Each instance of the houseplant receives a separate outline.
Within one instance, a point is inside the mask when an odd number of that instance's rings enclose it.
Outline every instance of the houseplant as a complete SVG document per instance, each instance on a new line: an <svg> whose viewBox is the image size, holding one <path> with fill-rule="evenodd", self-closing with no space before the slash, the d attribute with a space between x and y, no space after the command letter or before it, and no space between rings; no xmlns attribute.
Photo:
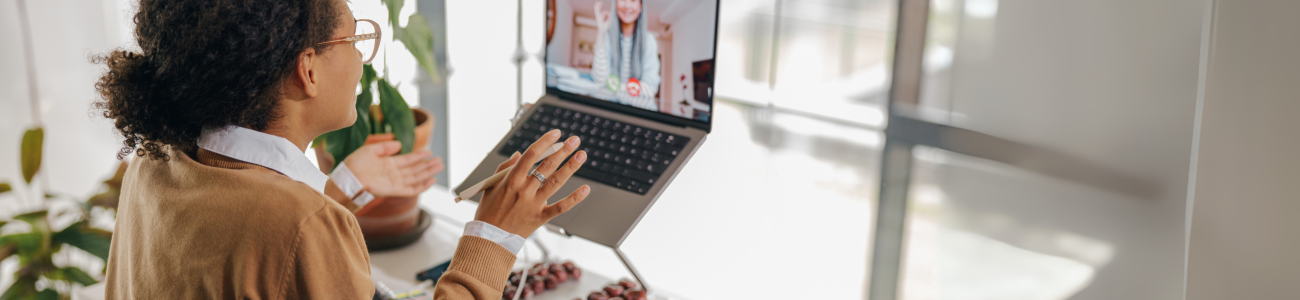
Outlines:
<svg viewBox="0 0 1300 300"><path fill-rule="evenodd" d="M357 118L352 126L321 135L312 143L321 170L328 173L336 167L336 163L366 144L392 140L399 141L402 145L400 153L408 153L415 149L425 147L432 132L434 120L429 113L420 109L412 109L388 79L379 77L372 64L365 64L360 82L361 90L356 102ZM391 237L405 233L416 227L420 216L416 197L391 197L376 199L355 213L358 223L367 239ZM423 70L436 82L441 81L433 51L433 40L431 31L422 16L418 14L411 15L405 27L400 26L399 13L404 5L405 0L382 0L388 11L388 22L393 29L392 39L400 41L414 57Z"/></svg>
<svg viewBox="0 0 1300 300"><path fill-rule="evenodd" d="M361 82L362 91L357 100L356 106L358 117L352 126L324 134L312 144L317 156L318 164L323 172L330 172L337 166L335 161L340 161L365 144L396 140L402 143L401 153L408 153L413 149L426 146L433 129L433 117L423 110L409 108L397 90L384 79L376 78L374 69L369 65L365 65ZM417 225L420 215L417 207L418 197L389 197L377 198L355 213L364 236L368 239L392 237L405 233ZM372 105L373 97L371 90L371 84L376 84L380 100L379 105Z"/></svg>
<svg viewBox="0 0 1300 300"><path fill-rule="evenodd" d="M23 137L21 145L21 168L24 181L31 197L30 202L35 209L15 216L10 220L0 220L0 229L7 226L20 227L25 224L28 229L24 232L14 233L0 236L0 260L17 255L20 269L14 274L15 282L0 295L0 299L58 299L70 297L74 285L87 286L99 282L96 278L78 267L56 262L56 257L61 257L64 262L68 261L68 247L80 249L106 262L112 233L90 225L95 217L109 215L102 211L92 213L97 206L114 212L126 167L126 162L120 164L113 178L106 180L104 192L84 201L75 201L68 197L47 193L42 197L36 193L31 181L40 170L43 139L43 128L27 130ZM50 209L59 201L70 201L78 203L72 211L58 211ZM13 186L6 182L0 182L0 195L11 194ZM70 225L56 230L52 225L73 221Z"/></svg>

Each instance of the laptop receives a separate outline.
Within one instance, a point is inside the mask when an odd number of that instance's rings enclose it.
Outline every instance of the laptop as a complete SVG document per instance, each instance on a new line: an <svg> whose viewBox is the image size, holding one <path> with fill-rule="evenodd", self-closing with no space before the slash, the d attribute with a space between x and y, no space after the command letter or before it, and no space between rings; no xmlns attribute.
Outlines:
<svg viewBox="0 0 1300 300"><path fill-rule="evenodd" d="M593 188L586 200L546 224L549 230L579 237L617 249L707 137L711 124L719 1L667 0L643 0L640 7L634 7L636 1L586 0L552 0L547 5L545 72L546 94L520 115L520 119L455 191L462 191L492 175L498 165L516 151L522 152L543 134L553 129L560 129L565 137L576 136L582 139L580 149L588 153L587 163L547 202L555 203L583 184ZM608 18L609 29L602 33L597 22L597 4ZM479 201L481 195L469 200Z"/></svg>

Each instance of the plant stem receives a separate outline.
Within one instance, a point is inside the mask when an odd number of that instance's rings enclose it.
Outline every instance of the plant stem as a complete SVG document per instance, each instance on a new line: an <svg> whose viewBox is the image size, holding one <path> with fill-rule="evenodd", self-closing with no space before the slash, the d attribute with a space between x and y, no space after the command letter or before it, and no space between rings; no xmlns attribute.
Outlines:
<svg viewBox="0 0 1300 300"><path fill-rule="evenodd" d="M23 41L23 45L27 75L28 86L32 112L32 119L34 123L41 124L39 101L38 85L34 57L34 51L32 43L29 20L25 0L17 0L17 4L20 27Z"/></svg>

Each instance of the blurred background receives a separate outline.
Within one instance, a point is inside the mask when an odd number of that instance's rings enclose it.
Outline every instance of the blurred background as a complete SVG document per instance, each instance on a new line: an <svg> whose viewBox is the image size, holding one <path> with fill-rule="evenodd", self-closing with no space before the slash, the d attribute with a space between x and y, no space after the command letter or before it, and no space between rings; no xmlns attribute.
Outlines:
<svg viewBox="0 0 1300 300"><path fill-rule="evenodd" d="M1296 115L1294 58L1278 63L1300 48L1296 21L1275 25L1300 6L1283 2L1155 0L722 0L719 9L716 97L712 135L622 246L644 276L661 288L690 299L1159 299L1289 298L1296 295L1268 282L1295 282L1295 241L1298 183ZM116 166L121 141L108 121L90 110L94 82L105 69L87 58L132 44L133 0L27 1L23 12L14 0L0 2L0 88L0 181L20 179L17 144L24 130L37 124L45 127L45 175L36 182L44 189L89 197ZM438 185L456 187L509 129L516 109L543 96L544 1L474 1L412 0L404 14L423 14L433 28L443 81L433 82L402 47L387 40L378 60L386 60L395 83L410 104L432 111L437 121L431 149L448 162ZM387 12L379 0L351 0L357 18L386 19ZM614 276L627 272L614 259L587 267ZM9 286L16 261L0 261L0 287ZM23 207L0 195L0 218L9 218ZM25 53L19 13L30 19L30 55ZM27 76L28 56L37 77Z"/></svg>

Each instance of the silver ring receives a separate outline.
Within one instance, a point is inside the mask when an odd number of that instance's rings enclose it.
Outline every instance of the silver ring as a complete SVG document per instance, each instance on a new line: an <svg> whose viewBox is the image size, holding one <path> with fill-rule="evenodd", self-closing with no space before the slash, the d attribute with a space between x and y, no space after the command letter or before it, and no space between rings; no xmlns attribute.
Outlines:
<svg viewBox="0 0 1300 300"><path fill-rule="evenodd" d="M546 181L546 176L542 174L536 170L534 170L529 174L532 176L536 178L539 182L544 184Z"/></svg>

